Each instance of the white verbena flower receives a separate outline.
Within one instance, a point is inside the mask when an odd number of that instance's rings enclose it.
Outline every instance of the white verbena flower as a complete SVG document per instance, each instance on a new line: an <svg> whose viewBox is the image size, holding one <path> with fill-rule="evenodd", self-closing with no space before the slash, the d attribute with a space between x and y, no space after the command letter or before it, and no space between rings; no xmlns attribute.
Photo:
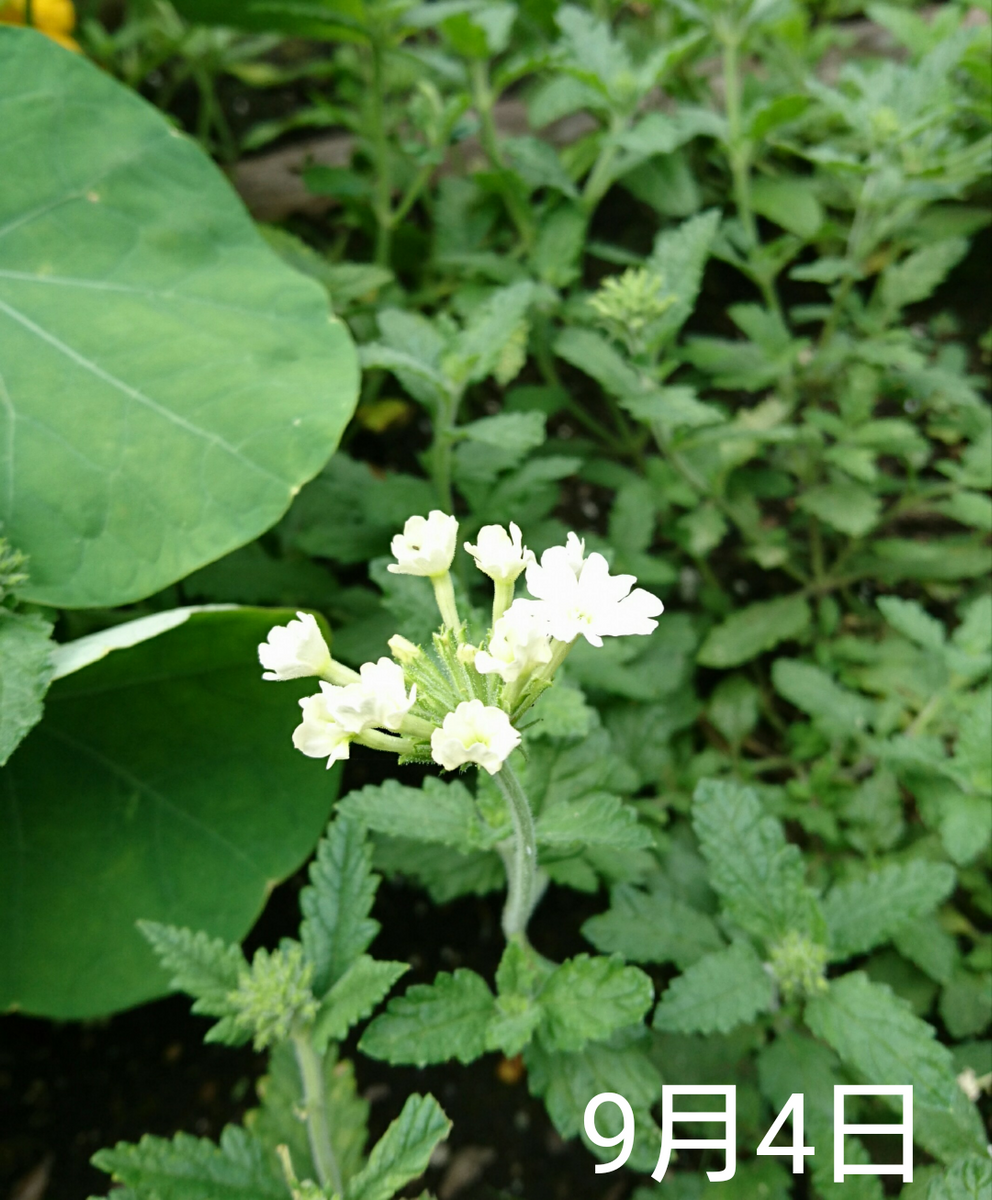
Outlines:
<svg viewBox="0 0 992 1200"><path fill-rule="evenodd" d="M580 573L585 560L585 540L580 538L571 530L567 535L565 547L565 556L568 564L577 577Z"/></svg>
<svg viewBox="0 0 992 1200"><path fill-rule="evenodd" d="M500 525L486 525L479 530L476 545L464 543L465 548L473 557L479 570L498 583L513 583L529 564L535 561L534 553L522 545L522 535L518 526L511 521L508 531Z"/></svg>
<svg viewBox="0 0 992 1200"><path fill-rule="evenodd" d="M294 746L308 757L327 758L327 768L335 761L348 759L350 755L350 743L355 734L345 728L336 720L327 703L327 691L334 690L331 685L321 683L322 692L302 699L299 703L303 713L302 723L294 730L292 737Z"/></svg>
<svg viewBox="0 0 992 1200"><path fill-rule="evenodd" d="M474 763L482 767L491 775L496 774L508 756L520 743L521 737L511 724L508 716L501 709L485 705L478 698L460 703L454 711L447 714L441 727L433 731L431 739L432 756L444 769L453 770L467 763Z"/></svg>
<svg viewBox="0 0 992 1200"><path fill-rule="evenodd" d="M388 565L389 572L419 576L434 577L446 573L450 567L455 553L458 525L457 519L438 510L432 510L427 517L412 516L405 522L403 533L394 536L391 543L391 551L398 563Z"/></svg>
<svg viewBox="0 0 992 1200"><path fill-rule="evenodd" d="M360 667L361 685L371 690L375 697L376 724L393 731L399 730L402 721L416 700L417 690L415 683L407 693L402 667L388 657L382 656L376 663L368 662Z"/></svg>
<svg viewBox="0 0 992 1200"><path fill-rule="evenodd" d="M370 728L383 727L396 731L417 697L415 685L407 694L402 667L384 656L375 663L366 663L360 668L360 681L343 686L321 685L327 711L336 722L351 733L357 735Z"/></svg>
<svg viewBox="0 0 992 1200"><path fill-rule="evenodd" d="M483 674L499 674L505 683L512 683L537 666L551 662L552 650L546 621L540 611L536 611L533 602L517 599L496 622L487 649L478 651L473 659L476 670Z"/></svg>
<svg viewBox="0 0 992 1200"><path fill-rule="evenodd" d="M607 561L601 554L593 553L586 558L576 575L571 547L557 546L545 551L540 562L527 568L526 579L528 589L536 601L520 601L544 621L551 636L560 641L570 643L581 635L594 646L602 646L603 636L647 635L657 627L655 618L663 612L662 600L643 589L630 590L637 580L633 575L610 575Z"/></svg>
<svg viewBox="0 0 992 1200"><path fill-rule="evenodd" d="M266 668L262 679L272 681L286 681L291 679L325 674L331 667L331 654L313 614L298 611L296 619L283 626L275 626L270 631L266 642L259 645L258 654L261 665Z"/></svg>

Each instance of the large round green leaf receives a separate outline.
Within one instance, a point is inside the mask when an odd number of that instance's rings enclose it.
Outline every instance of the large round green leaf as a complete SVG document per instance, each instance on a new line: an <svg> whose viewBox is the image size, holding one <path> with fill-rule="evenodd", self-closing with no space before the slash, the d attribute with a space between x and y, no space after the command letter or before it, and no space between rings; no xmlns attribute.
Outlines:
<svg viewBox="0 0 992 1200"><path fill-rule="evenodd" d="M255 649L272 625L292 615L281 610L189 611L185 623L145 642L112 651L51 686L43 718L0 772L0 1005L48 1016L76 1019L117 1010L160 994L164 978L134 922L147 917L237 940L246 933L274 883L294 870L317 842L335 799L337 775L293 750L290 738L299 717L297 698L315 689L314 680L283 683L262 682Z"/></svg>
<svg viewBox="0 0 992 1200"><path fill-rule="evenodd" d="M99 69L32 30L0 26L0 521L9 541L30 555L30 581L20 592L25 599L58 606L117 605L147 595L255 537L278 519L302 484L317 473L334 449L357 397L357 360L347 330L329 314L324 290L282 264L263 242L226 180L200 149L142 100Z"/></svg>

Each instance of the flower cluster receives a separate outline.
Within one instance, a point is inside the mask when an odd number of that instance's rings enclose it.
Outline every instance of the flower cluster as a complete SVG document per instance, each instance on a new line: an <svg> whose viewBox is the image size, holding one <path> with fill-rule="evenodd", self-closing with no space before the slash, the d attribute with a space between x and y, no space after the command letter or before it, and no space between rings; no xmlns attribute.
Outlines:
<svg viewBox="0 0 992 1200"><path fill-rule="evenodd" d="M490 525L479 530L475 544L464 543L479 570L494 582L492 623L481 646L467 643L449 572L457 547L457 520L435 509L428 517L412 516L392 542L392 572L426 577L431 581L443 623L428 651L397 634L388 642L393 658L383 657L356 672L335 661L314 616L302 612L285 626L274 627L258 651L266 681L319 677L320 691L301 700L302 720L293 735L294 745L304 754L334 762L349 757L351 742L398 753L403 761L432 761L451 771L472 763L495 775L520 741L519 720L549 685L573 645L581 636L593 646L602 647L604 637L651 634L664 607L657 597L636 587L632 575L611 575L606 559L599 553L586 554L584 541L571 532L564 545L548 548L539 559L524 545L519 527ZM514 598L516 582L523 575L530 597Z"/></svg>

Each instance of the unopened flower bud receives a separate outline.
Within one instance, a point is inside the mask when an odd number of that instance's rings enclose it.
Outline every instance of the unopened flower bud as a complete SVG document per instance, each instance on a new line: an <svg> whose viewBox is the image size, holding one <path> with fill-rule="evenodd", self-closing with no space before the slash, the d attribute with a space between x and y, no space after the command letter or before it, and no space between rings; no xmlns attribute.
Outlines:
<svg viewBox="0 0 992 1200"><path fill-rule="evenodd" d="M405 665L414 661L423 653L420 647L399 634L395 634L389 639L387 644L394 658L400 663Z"/></svg>
<svg viewBox="0 0 992 1200"><path fill-rule="evenodd" d="M458 661L465 665L473 665L478 648L468 643L464 643L457 648L456 655Z"/></svg>

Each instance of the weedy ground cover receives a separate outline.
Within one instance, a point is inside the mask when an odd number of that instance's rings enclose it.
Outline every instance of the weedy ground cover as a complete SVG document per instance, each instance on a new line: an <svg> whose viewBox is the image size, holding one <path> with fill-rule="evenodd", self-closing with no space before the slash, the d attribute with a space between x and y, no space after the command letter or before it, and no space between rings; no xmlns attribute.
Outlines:
<svg viewBox="0 0 992 1200"><path fill-rule="evenodd" d="M0 17L0 1005L39 1018L87 1021L181 990L215 1021L205 1039L269 1053L266 1079L216 1140L162 1127L93 1159L135 1200L381 1199L455 1187L435 1168L459 1138L459 1111L407 1082L424 1066L453 1081L481 1059L540 1102L558 1138L587 1146L562 1194L692 1200L705 1194L957 1200L986 1194L992 1004L992 682L990 319L987 275L991 83L989 5L846 4L771 0L587 4L532 0L134 0L126 5L9 2ZM381 877L419 897L425 922L467 921L461 962L403 980L422 949L381 933L395 959L375 955ZM851 1093L838 1121L834 1092L866 1085L912 1088L913 1179L877 1171L898 1151L848 1124L899 1124L906 1097ZM278 882L315 854L294 917L249 955L239 947ZM699 1119L673 1133L674 1087L708 1087L737 1121L726 1146ZM530 1195L528 1171L482 1158L465 1194ZM354 1071L404 1080L374 1138ZM249 178L268 180L267 221L252 220L233 187ZM30 1168L15 1142L11 1174Z"/></svg>

